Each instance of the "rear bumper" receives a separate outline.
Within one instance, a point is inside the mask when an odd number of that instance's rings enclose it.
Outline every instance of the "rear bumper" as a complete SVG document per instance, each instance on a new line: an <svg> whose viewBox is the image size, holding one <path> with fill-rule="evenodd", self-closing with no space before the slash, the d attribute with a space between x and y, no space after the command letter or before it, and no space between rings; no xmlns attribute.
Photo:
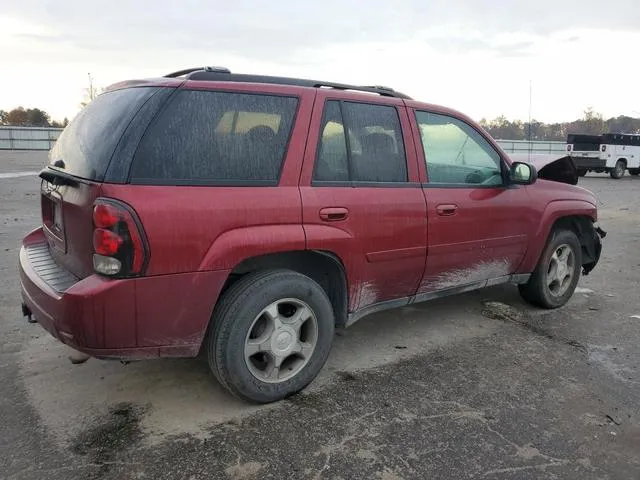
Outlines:
<svg viewBox="0 0 640 480"><path fill-rule="evenodd" d="M40 253L36 260L29 250L47 245L42 229L36 229L24 239L20 252L20 271L22 302L43 328L64 344L95 357L127 360L169 356L190 357L197 355L217 298L228 275L228 271L206 272L120 280L109 279L96 275L62 284L42 273L39 264L47 253Z"/></svg>

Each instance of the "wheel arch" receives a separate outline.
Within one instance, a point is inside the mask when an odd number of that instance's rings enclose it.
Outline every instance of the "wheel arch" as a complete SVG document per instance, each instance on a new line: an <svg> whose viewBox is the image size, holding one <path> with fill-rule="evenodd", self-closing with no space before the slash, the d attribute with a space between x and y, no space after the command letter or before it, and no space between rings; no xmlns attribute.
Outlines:
<svg viewBox="0 0 640 480"><path fill-rule="evenodd" d="M348 281L346 271L342 261L334 252L319 250L294 250L254 256L246 258L238 263L231 271L222 289L221 296L225 293L227 289L246 274L262 270L275 269L285 269L292 270L307 276L315 281L323 288L330 300L334 311L336 327L345 325L347 319L348 299Z"/></svg>
<svg viewBox="0 0 640 480"><path fill-rule="evenodd" d="M580 200L562 201L551 202L547 207L540 223L539 229L534 235L523 261L517 273L531 273L536 267L553 231L559 228L566 228L576 233L580 241L583 253L583 268L586 263L592 262L591 268L584 271L590 271L599 259L599 238L595 228L595 223L597 219L597 210L596 206L588 202Z"/></svg>
<svg viewBox="0 0 640 480"><path fill-rule="evenodd" d="M601 251L601 245L599 235L596 229L593 218L583 215L571 215L558 218L553 224L551 232L560 229L565 229L573 231L576 235L580 243L583 274L586 275L593 269L599 260Z"/></svg>

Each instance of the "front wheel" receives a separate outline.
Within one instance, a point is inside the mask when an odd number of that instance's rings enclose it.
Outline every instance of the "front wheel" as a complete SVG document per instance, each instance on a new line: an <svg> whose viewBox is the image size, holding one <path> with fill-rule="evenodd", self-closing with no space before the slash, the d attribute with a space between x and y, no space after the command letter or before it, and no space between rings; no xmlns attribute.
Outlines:
<svg viewBox="0 0 640 480"><path fill-rule="evenodd" d="M538 264L527 284L519 285L520 293L524 300L536 306L548 309L558 308L566 304L573 294L579 280L581 265L581 246L576 234L570 230L560 229L553 232L542 254Z"/></svg>
<svg viewBox="0 0 640 480"><path fill-rule="evenodd" d="M615 179L619 179L623 177L626 170L626 163L622 160L618 160L616 163L615 167L610 171L610 174L611 178Z"/></svg>
<svg viewBox="0 0 640 480"><path fill-rule="evenodd" d="M285 398L302 390L318 375L328 357L334 335L334 315L331 303L322 287L308 277L289 270L272 270L249 274L238 281L226 292L215 310L212 320L213 324L206 341L206 349L210 368L223 387L240 398L257 403L269 403Z"/></svg>

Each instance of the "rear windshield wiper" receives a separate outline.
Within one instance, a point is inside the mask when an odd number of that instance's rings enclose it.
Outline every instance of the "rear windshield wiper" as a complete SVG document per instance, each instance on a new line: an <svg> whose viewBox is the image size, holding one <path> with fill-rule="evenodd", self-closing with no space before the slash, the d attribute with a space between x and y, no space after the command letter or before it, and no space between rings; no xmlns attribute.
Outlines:
<svg viewBox="0 0 640 480"><path fill-rule="evenodd" d="M48 182L54 185L58 185L77 186L79 182L75 177L67 173L61 171L48 168L45 168L39 172L39 177Z"/></svg>

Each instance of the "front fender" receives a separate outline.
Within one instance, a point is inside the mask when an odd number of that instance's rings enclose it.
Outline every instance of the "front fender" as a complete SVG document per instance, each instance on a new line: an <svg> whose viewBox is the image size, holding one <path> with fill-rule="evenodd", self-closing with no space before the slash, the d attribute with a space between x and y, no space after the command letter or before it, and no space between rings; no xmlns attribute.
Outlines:
<svg viewBox="0 0 640 480"><path fill-rule="evenodd" d="M568 217L580 217L587 218L592 222L597 221L597 207L592 203L582 200L555 200L546 205L537 229L530 240L526 255L516 273L531 273L535 268L546 244L553 227L560 219Z"/></svg>
<svg viewBox="0 0 640 480"><path fill-rule="evenodd" d="M226 231L215 239L199 265L199 271L220 270L230 270L247 258L274 253L299 250L305 250L305 235L302 225L280 224L245 227Z"/></svg>

